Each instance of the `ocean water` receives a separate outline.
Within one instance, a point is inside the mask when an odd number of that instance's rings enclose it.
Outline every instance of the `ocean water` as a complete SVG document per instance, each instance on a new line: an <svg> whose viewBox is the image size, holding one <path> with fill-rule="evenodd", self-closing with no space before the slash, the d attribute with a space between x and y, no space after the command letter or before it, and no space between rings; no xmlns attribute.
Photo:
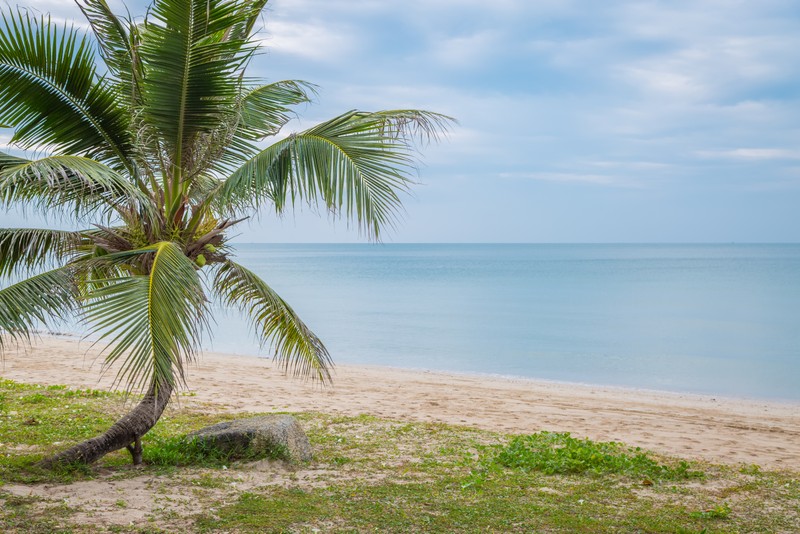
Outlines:
<svg viewBox="0 0 800 534"><path fill-rule="evenodd" d="M304 245L239 244L236 261L248 266L272 286L323 340L336 362L526 377L562 381L765 399L800 400L800 245L674 245L368 244ZM217 322L208 349L239 354L264 354L240 317L215 307Z"/></svg>

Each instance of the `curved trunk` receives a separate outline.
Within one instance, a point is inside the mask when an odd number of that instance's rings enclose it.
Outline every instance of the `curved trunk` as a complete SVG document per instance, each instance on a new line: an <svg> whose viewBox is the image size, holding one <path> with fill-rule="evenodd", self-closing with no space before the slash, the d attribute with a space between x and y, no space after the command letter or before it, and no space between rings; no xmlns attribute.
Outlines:
<svg viewBox="0 0 800 534"><path fill-rule="evenodd" d="M163 382L157 389L154 383L137 406L114 424L111 428L101 435L81 443L42 461L39 465L48 468L60 465L78 463L90 464L111 452L126 447L132 455L133 465L141 464L142 456L141 437L145 434L156 424L170 400L173 387Z"/></svg>

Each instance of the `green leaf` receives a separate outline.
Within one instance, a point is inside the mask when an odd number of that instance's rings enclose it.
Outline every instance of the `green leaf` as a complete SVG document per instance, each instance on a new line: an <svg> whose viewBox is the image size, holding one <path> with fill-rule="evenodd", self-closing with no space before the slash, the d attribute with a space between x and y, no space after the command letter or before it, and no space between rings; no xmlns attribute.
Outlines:
<svg viewBox="0 0 800 534"><path fill-rule="evenodd" d="M12 285L0 292L0 328L13 336L28 336L34 327L63 313L79 312L107 346L107 364L120 364L117 382L129 388L183 381L185 362L193 357L205 324L207 305L198 272L215 270L214 289L226 303L248 313L262 341L273 345L278 363L298 374L329 380L330 356L321 342L274 291L251 272L227 259L229 228L269 202L279 214L301 201L352 221L373 239L394 222L415 170L416 142L434 139L452 122L448 117L419 110L368 112L351 111L263 148L258 143L280 131L292 117L294 106L311 101L315 86L291 79L262 85L246 76L246 69L258 46L253 32L267 0L155 0L143 20L114 15L106 0L75 0L88 21L90 33L15 9L0 14L0 126L14 129L12 144L45 156L29 159L0 152L0 208L21 205L93 223L81 233L20 229L0 230L0 275L18 275L68 260L68 266Z"/></svg>
<svg viewBox="0 0 800 534"><path fill-rule="evenodd" d="M241 12L242 18L241 23L234 25L231 37L237 39L245 39L251 37L256 23L261 15L262 11L268 2L268 0L249 0L251 1L242 2L239 8Z"/></svg>
<svg viewBox="0 0 800 534"><path fill-rule="evenodd" d="M275 134L294 116L290 107L311 101L311 96L315 91L315 86L299 80L285 80L262 86L249 91L243 96L241 108L240 133L249 139L260 140Z"/></svg>
<svg viewBox="0 0 800 534"><path fill-rule="evenodd" d="M219 134L220 126L233 130L237 120L237 103L241 90L241 81L238 74L255 47L244 39L231 38L230 28L245 24L250 15L249 10L241 10L238 2L218 0L155 0L142 35L141 57L146 69L146 77L142 85L145 103L144 120L162 142L172 167L168 170L174 175L167 190L173 201L181 193L177 188L187 179L208 167L216 158L217 148L209 145L224 143L229 136Z"/></svg>
<svg viewBox="0 0 800 534"><path fill-rule="evenodd" d="M233 170L254 156L259 150L255 143L278 133L289 120L296 116L290 107L310 102L316 88L311 84L297 80L285 80L250 89L243 93L239 106L239 119L228 145L215 168L222 173Z"/></svg>
<svg viewBox="0 0 800 534"><path fill-rule="evenodd" d="M167 383L174 387L185 382L185 364L193 359L200 345L201 336L206 324L207 303L195 266L174 243L162 242L150 247L98 258L96 262L118 260L136 255L153 254L149 275L137 275L93 281L94 287L86 294L85 315L99 341L106 343L106 366L121 362L115 383L129 389L146 389L150 384Z"/></svg>
<svg viewBox="0 0 800 534"><path fill-rule="evenodd" d="M412 182L409 176L414 170L413 141L434 139L445 130L452 119L435 113L413 110L399 110L372 113L352 111L280 141L262 151L234 172L217 194L218 209L258 209L261 202L272 202L279 213L297 200L304 200L312 205L320 200L329 211L355 221L370 237L379 238L381 229L392 225L401 206L400 193L406 192Z"/></svg>
<svg viewBox="0 0 800 534"><path fill-rule="evenodd" d="M225 304L236 308L243 312L251 322L263 346L272 345L276 362L286 371L293 371L296 376L310 377L324 381L330 381L330 368L332 364L329 353L317 336L306 326L286 302L256 275L242 266L228 260L218 268L212 287L220 296Z"/></svg>
<svg viewBox="0 0 800 534"><path fill-rule="evenodd" d="M68 266L48 271L21 281L0 290L0 349L2 349L5 336L18 340L30 341L31 335L39 328L62 322L64 317L72 314L79 306L77 286L74 281L74 267Z"/></svg>
<svg viewBox="0 0 800 534"><path fill-rule="evenodd" d="M92 49L88 41L73 27L57 28L48 17L35 18L21 11L17 13L3 13L0 28L0 123L11 125L15 130L12 140L23 148L46 148L60 154L83 154L91 158L109 162L117 170L128 166L130 144L127 130L128 122L126 112L118 106L114 89L97 75Z"/></svg>
<svg viewBox="0 0 800 534"><path fill-rule="evenodd" d="M140 96L141 92L140 83L143 71L142 63L138 53L140 38L138 27L128 18L120 18L113 13L105 0L75 0L91 27L103 59L113 79L120 97L126 99L131 108L140 104Z"/></svg>
<svg viewBox="0 0 800 534"><path fill-rule="evenodd" d="M66 208L78 217L95 211L99 208L108 211L126 207L132 203L147 209L150 205L150 199L137 188L114 170L96 161L83 157L66 155L46 157L38 160L27 160L0 153L0 205L10 206L15 203L24 203L32 205L48 213Z"/></svg>
<svg viewBox="0 0 800 534"><path fill-rule="evenodd" d="M78 232L44 229L18 229L0 229L0 276L8 276L23 271L29 271L39 269L55 261L64 259L74 252L82 242L82 235Z"/></svg>

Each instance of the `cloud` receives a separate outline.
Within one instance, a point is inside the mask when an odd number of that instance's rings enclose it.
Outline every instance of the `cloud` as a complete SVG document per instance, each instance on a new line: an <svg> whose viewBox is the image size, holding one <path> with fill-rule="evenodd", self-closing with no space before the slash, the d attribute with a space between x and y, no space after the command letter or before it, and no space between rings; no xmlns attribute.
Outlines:
<svg viewBox="0 0 800 534"><path fill-rule="evenodd" d="M431 185L419 194L424 204L435 191L442 220L464 211L463 203L484 201L487 181L502 176L509 196L523 203L546 188L553 221L562 213L581 213L614 201L621 220L636 209L628 199L686 215L684 227L702 233L704 206L725 208L723 199L741 198L748 209L781 214L789 223L773 231L800 241L798 214L780 206L796 206L800 111L800 68L795 51L800 49L800 24L796 0L706 0L577 2L573 0L411 0L401 3L378 0L271 0L263 17L265 28L260 35L267 51L253 60L251 74L269 80L300 77L321 85L317 103L297 109L303 119L288 125L287 131L304 129L349 109L423 108L455 116L461 123L442 144L423 148L420 181ZM24 1L70 21L83 19L73 4L60 0ZM739 226L736 206L730 205L730 240L749 229ZM443 232L425 239L470 241L470 237ZM129 0L132 14L143 15L146 0ZM664 228L657 235L680 241L683 235ZM759 203L740 192L759 190ZM596 239L625 239L623 234L610 234ZM489 221L476 219L474 227L490 227ZM400 234L398 239L412 241L419 236ZM697 218L693 216L686 200L697 206ZM563 186L543 188L544 182ZM670 206L669 199L684 199Z"/></svg>
<svg viewBox="0 0 800 534"><path fill-rule="evenodd" d="M525 179L536 180L560 183L578 183L612 187L635 188L643 187L640 183L625 177L604 174L571 172L534 172L532 173L501 173L499 177L510 179Z"/></svg>
<svg viewBox="0 0 800 534"><path fill-rule="evenodd" d="M758 161L775 160L800 160L800 150L796 149L766 148L739 148L730 150L705 150L697 151L696 155L702 158L726 159Z"/></svg>
<svg viewBox="0 0 800 534"><path fill-rule="evenodd" d="M315 61L327 61L340 59L350 54L355 49L355 41L351 36L353 32L336 31L329 26L321 23L303 22L291 22L280 20L273 20L267 23L265 36L261 38L261 44L273 53L298 56Z"/></svg>
<svg viewBox="0 0 800 534"><path fill-rule="evenodd" d="M628 66L621 69L633 84L642 89L654 93L658 93L667 97L698 99L708 96L710 92L706 86L698 79L688 73L680 72L665 66L661 68L652 66L644 67Z"/></svg>
<svg viewBox="0 0 800 534"><path fill-rule="evenodd" d="M660 98L673 98L691 101L707 101L719 99L738 99L756 96L769 84L779 83L793 75L792 70L786 68L790 59L785 56L785 51L800 48L800 40L793 37L778 38L768 37L735 38L720 37L698 44L684 47L676 51L656 55L617 66L623 78L639 89Z"/></svg>
<svg viewBox="0 0 800 534"><path fill-rule="evenodd" d="M589 164L600 168L641 170L650 171L663 171L672 169L676 166L673 164L661 162L641 161L594 161Z"/></svg>
<svg viewBox="0 0 800 534"><path fill-rule="evenodd" d="M800 40L794 23L787 23L796 12L790 2L732 2L717 1L699 2L678 1L666 3L618 3L619 25L615 28L617 37L624 45L652 51L639 56L633 55L616 64L617 70L634 86L657 97L709 101L718 99L737 100L751 98L771 89L772 85L794 79L796 75L794 50L800 47Z"/></svg>
<svg viewBox="0 0 800 534"><path fill-rule="evenodd" d="M496 53L499 46L497 33L493 31L481 31L470 35L450 37L439 40L433 47L433 57L439 62L445 66L453 68L474 68L485 61Z"/></svg>

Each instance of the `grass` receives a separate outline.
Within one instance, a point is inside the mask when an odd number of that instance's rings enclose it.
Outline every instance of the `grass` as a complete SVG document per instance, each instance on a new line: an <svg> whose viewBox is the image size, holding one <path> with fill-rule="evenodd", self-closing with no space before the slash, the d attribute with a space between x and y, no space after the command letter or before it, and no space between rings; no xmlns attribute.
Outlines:
<svg viewBox="0 0 800 534"><path fill-rule="evenodd" d="M218 414L191 398L181 399L181 410L169 410L144 441L145 467L131 468L126 452L113 453L92 468L54 473L35 470L31 465L43 456L101 431L136 401L115 393L24 385L4 380L0 382L0 485L0 532L159 532L190 531L213 532L444 532L465 531L526 532L793 532L800 531L800 473L772 472L753 466L721 466L664 457L621 444L578 439L566 434L544 432L522 436L511 436L449 425L400 422L367 416L345 417L317 413L296 414L314 446L315 460L307 465L271 459L238 460L187 447L183 437L192 430L230 418L234 414ZM88 496L91 484L99 485L102 491Z"/></svg>
<svg viewBox="0 0 800 534"><path fill-rule="evenodd" d="M147 447L143 452L143 462L149 465L165 467L201 466L208 467L220 467L225 466L235 461L259 460L265 458L277 460L290 458L288 451L277 448L271 449L265 454L255 454L247 450L221 450L195 439L188 438L184 435L168 436L157 434L150 439Z"/></svg>
<svg viewBox="0 0 800 534"><path fill-rule="evenodd" d="M569 433L553 433L544 431L536 434L515 437L497 453L493 460L494 464L525 471L537 470L547 474L591 473L596 475L609 474L620 474L646 481L657 480L678 480L701 477L703 472L691 470L689 462L683 461L671 465L661 464L640 448L632 448L616 442L597 442L587 439L578 439L571 437Z"/></svg>

